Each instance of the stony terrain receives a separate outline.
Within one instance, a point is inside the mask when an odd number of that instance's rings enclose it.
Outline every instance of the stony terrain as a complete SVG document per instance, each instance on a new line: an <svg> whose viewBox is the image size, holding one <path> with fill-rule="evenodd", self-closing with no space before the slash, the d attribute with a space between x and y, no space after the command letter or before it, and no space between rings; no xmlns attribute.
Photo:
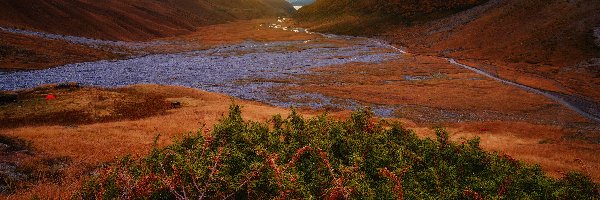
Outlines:
<svg viewBox="0 0 600 200"><path fill-rule="evenodd" d="M279 106L287 107L294 105L291 101L278 101L269 91L272 87L286 84L276 80L287 79L295 75L307 74L312 68L350 63L377 63L397 57L401 54L386 44L370 39L327 35L317 39L279 42L266 42L248 41L231 45L224 45L204 50L170 54L157 54L145 55L117 61L110 60L72 64L45 70L10 72L0 72L0 90L14 90L31 88L51 83L74 82L87 86L116 87L140 84L155 84L184 86L231 95L240 98L264 102ZM114 42L74 37L15 30L10 31L30 35L38 35L96 47L100 45L104 47L109 46L116 49L125 48L133 50L163 46L167 43L171 45L177 45L176 41L146 42L142 43L128 42ZM302 94L297 98L318 97L318 95ZM313 105L310 107L321 107L327 104ZM294 104L302 107L303 104Z"/></svg>

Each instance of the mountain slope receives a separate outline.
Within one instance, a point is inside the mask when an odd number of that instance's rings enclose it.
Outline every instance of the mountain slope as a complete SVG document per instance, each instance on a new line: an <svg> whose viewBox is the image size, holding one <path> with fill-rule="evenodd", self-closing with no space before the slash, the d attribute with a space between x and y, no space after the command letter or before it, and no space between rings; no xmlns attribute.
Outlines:
<svg viewBox="0 0 600 200"><path fill-rule="evenodd" d="M440 4L429 9L420 9L428 12L415 15L407 9L394 11L394 3L405 2L418 10L420 4L407 0L398 0L375 4L369 4L370 0L335 2L331 0L319 0L313 4L302 8L296 16L301 25L316 31L383 37L396 45L408 47L409 51L424 54L431 54L462 59L477 67L494 73L504 78L545 90L590 97L592 101L600 102L600 90L597 89L600 84L600 44L596 43L595 31L600 27L600 1L578 0L563 1L555 0L511 0L465 1L461 4L447 4L447 9L434 9L443 8L444 4ZM432 0L420 2L437 2ZM354 10L369 10L360 12Z"/></svg>
<svg viewBox="0 0 600 200"><path fill-rule="evenodd" d="M525 62L531 64L545 64L574 65L581 61L600 56L598 48L594 43L593 30L595 26L600 26L600 1L556 1L534 0L513 0L509 1L492 1L485 5L445 19L418 25L402 31L398 31L399 28L392 29L385 34L399 42L441 51L452 49L456 51L471 54L478 58L502 60L510 62Z"/></svg>
<svg viewBox="0 0 600 200"><path fill-rule="evenodd" d="M74 63L88 62L98 60L116 59L124 56L102 49L91 48L83 45L73 44L65 41L44 39L38 37L28 36L10 33L0 32L0 70L12 70L35 69L40 69Z"/></svg>
<svg viewBox="0 0 600 200"><path fill-rule="evenodd" d="M32 29L40 31L61 34L113 40L146 40L154 38L187 33L193 31L195 27L220 23L241 19L258 18L268 16L286 15L295 10L290 4L283 0L122 0L116 1L74 0L67 1L59 0L22 0L16 1L0 0L0 26L6 26L15 28Z"/></svg>
<svg viewBox="0 0 600 200"><path fill-rule="evenodd" d="M522 0L504 0L480 1L473 0L440 2L430 1L435 6L428 6L424 3L412 3L408 0L399 0L386 2L366 0L353 1L349 0L319 0L313 4L302 8L296 15L300 24L310 27L318 31L357 35L384 36L395 42L415 49L454 52L479 52L476 58L495 59L513 62L520 62L571 65L593 58L600 57L600 44L596 44L594 34L600 35L600 1L574 0L570 1ZM398 8L397 3L408 3Z"/></svg>
<svg viewBox="0 0 600 200"><path fill-rule="evenodd" d="M600 45L595 44L594 29L600 25L600 1L587 1L583 0L563 1L529 0L514 0L502 1L496 0L444 19L433 21L408 28L398 27L387 31L383 35L398 44L408 46L417 51L426 52L435 52L445 57L453 57L471 61L473 65L494 73L502 77L534 87L551 91L582 96L588 100L600 103L600 58Z"/></svg>

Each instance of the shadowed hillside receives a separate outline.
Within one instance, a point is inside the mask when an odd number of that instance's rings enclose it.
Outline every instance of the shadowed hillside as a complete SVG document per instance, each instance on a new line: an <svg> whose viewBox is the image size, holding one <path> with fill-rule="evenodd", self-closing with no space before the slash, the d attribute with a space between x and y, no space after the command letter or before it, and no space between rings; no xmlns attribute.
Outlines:
<svg viewBox="0 0 600 200"><path fill-rule="evenodd" d="M241 19L246 19L270 16L286 15L295 10L290 4L283 0L213 0L209 1L203 0L126 0L112 1L78 0L65 1L61 0L21 0L17 1L3 0L0 3L0 26L29 29L58 34L70 35L113 40L146 40L154 38L189 33L197 27Z"/></svg>

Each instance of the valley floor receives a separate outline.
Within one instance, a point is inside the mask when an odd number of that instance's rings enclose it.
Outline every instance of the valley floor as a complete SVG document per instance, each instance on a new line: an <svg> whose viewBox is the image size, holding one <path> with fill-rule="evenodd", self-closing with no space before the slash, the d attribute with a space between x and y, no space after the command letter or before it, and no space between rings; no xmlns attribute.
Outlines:
<svg viewBox="0 0 600 200"><path fill-rule="evenodd" d="M315 34L300 29L284 28L292 25L271 20L253 20L206 27L191 35L160 39L170 45L149 46L137 51L126 51L120 61L102 61L32 72L0 72L0 78L11 83L0 83L4 90L26 89L2 94L14 96L18 101L0 103L0 135L19 138L32 143L32 150L17 152L1 152L2 170L27 165L41 167L34 172L53 171L58 177L42 177L40 182L32 182L28 189L6 197L17 199L34 196L69 196L79 185L85 176L101 165L126 155L141 156L148 152L155 137L160 133L159 146L169 144L175 138L191 132L205 132L225 114L232 101L243 106L243 113L248 120L265 121L275 114L287 114L291 105L300 106L301 113L310 116L326 111L338 118L348 118L349 110L365 106L369 107L380 117L393 121L400 121L423 137L434 137L433 126L447 127L453 139L457 141L480 136L483 148L530 163L540 164L547 173L557 177L570 170L584 171L596 181L600 181L600 128L598 124L546 97L504 84L450 63L445 58L406 53L381 41L371 39ZM151 75L129 83L107 83L100 77L90 82L49 78L45 81L20 82L30 73L40 77L46 74L64 74L66 69L80 69L93 70L95 63L102 63L106 70L122 69L121 63L130 61L134 72L146 66L135 66L138 60L154 58L158 55L164 56L150 62L155 69L168 69L161 73L170 74L153 80ZM208 66L202 68L204 75L194 75L197 85L184 85L190 81L176 80L184 76L170 73L185 65L172 58L188 58L196 56L215 58L217 65L234 60L240 64L213 69ZM237 72L251 74L230 80L231 84L217 84L220 80L208 80L218 74ZM56 85L36 86L65 81L85 82L83 87ZM261 56L264 68L252 65L253 55ZM57 97L53 100L44 99L49 92ZM161 84L186 86L151 85L160 79ZM277 43L271 48L255 47ZM186 62L210 63L191 59ZM255 74L270 74L270 76L259 76ZM18 169L7 172L18 173ZM185 66L196 67L193 63Z"/></svg>

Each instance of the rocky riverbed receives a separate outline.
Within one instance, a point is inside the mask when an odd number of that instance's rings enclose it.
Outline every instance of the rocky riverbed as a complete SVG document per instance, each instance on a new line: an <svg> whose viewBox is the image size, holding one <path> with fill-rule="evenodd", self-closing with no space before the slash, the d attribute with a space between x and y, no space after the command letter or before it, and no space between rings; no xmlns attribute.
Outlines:
<svg viewBox="0 0 600 200"><path fill-rule="evenodd" d="M306 106L316 108L341 106L332 104L330 98L319 94L295 94L282 101L270 88L286 86L287 82L277 80L285 80L309 73L313 68L351 63L377 63L391 59L397 59L401 53L386 43L366 38L352 38L328 35L320 39L299 41L266 42L248 41L232 45L223 45L208 49L176 53L142 55L122 60L109 60L72 64L50 69L29 71L0 72L0 90L16 90L30 88L46 84L68 82L76 82L85 86L116 87L138 84L157 84L185 86L225 94L244 99L258 101L278 106ZM99 47L125 48L135 50L147 48L157 48L163 45L176 45L177 43L161 42L116 42L19 30L10 30L5 28L1 30L59 40ZM383 108L375 110L382 115L388 115L392 112ZM341 108L352 108L360 105L354 102ZM300 102L304 98L318 99L318 101ZM299 31L291 28L287 31Z"/></svg>
<svg viewBox="0 0 600 200"><path fill-rule="evenodd" d="M341 66L354 63L369 65L387 61L405 59L405 51L380 40L367 38L314 33L306 29L291 26L287 18L279 18L276 22L261 24L259 29L264 28L319 36L306 40L267 41L248 40L231 44L226 44L209 47L200 43L171 40L143 42L129 42L109 41L78 37L44 33L0 27L1 31L84 45L94 48L108 48L118 52L125 52L129 54L128 58L120 60L104 60L93 62L71 64L46 70L0 72L0 90L16 90L36 87L45 84L69 82L75 82L85 86L118 87L141 84L177 85L230 95L238 98L262 102L281 107L298 107L346 109L351 110L369 105L378 116L393 117L396 111L409 105L395 105L367 103L353 99L331 97L318 92L289 91L285 88L299 87L299 80L304 75L311 74L316 68ZM569 101L562 97L515 83L513 85L530 92L541 94L597 122L597 109L587 109L595 107ZM412 73L402 74L404 81L432 81L433 76L418 75L422 65ZM473 71L475 68L455 63L453 64ZM506 81L496 77L491 78L505 84ZM455 114L448 114L448 118L456 119ZM480 80L482 77L473 77L472 80ZM175 51L166 49L180 49Z"/></svg>

